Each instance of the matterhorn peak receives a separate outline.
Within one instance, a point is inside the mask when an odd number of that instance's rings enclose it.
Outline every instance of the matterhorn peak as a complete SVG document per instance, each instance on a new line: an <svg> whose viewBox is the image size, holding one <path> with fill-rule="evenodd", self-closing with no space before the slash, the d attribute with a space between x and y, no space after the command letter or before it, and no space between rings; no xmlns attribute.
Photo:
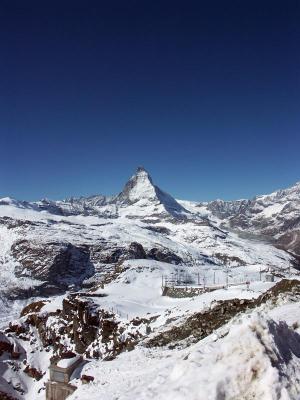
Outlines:
<svg viewBox="0 0 300 400"><path fill-rule="evenodd" d="M138 166L137 171L136 169L136 174L143 173L147 173L148 174L147 170L142 166Z"/></svg>
<svg viewBox="0 0 300 400"><path fill-rule="evenodd" d="M156 191L151 177L144 167L138 167L135 174L131 177L124 187L123 191L117 196L117 200L127 204L132 204L143 199L146 199L150 201L156 200Z"/></svg>
<svg viewBox="0 0 300 400"><path fill-rule="evenodd" d="M144 167L141 166L137 168L136 172L129 180L124 187L123 191L116 197L116 201L120 204L126 205L130 205L135 204L143 206L152 205L161 205L168 212L174 214L174 213L179 214L177 213L187 212L173 197L163 191L153 183L153 181L150 175Z"/></svg>
<svg viewBox="0 0 300 400"><path fill-rule="evenodd" d="M151 177L147 170L142 166L139 166L136 171L136 172L132 177L131 179L135 179L139 178L146 181L149 181L150 184L153 185L153 182Z"/></svg>

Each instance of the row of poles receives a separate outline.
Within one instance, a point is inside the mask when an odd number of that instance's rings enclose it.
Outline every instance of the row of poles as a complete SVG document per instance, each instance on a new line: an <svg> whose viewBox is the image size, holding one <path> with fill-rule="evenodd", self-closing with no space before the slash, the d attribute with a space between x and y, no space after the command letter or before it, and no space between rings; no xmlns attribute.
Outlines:
<svg viewBox="0 0 300 400"><path fill-rule="evenodd" d="M167 286L170 284L181 286L187 286L190 284L197 284L197 286L202 286L205 288L207 285L207 278L205 275L201 278L200 273L195 273L196 278L192 279L190 274L185 273L183 274L179 271L175 274L173 274L169 277L162 275L162 287ZM226 268L225 273L225 282L220 282L219 278L216 280L216 271L213 271L212 280L212 285L222 284L224 283L228 288L229 282L229 275L230 271L229 268ZM237 284L245 282L245 283L250 282L248 275L244 275L244 279L239 282L233 282ZM259 281L262 281L262 275L263 271L260 267L259 276Z"/></svg>

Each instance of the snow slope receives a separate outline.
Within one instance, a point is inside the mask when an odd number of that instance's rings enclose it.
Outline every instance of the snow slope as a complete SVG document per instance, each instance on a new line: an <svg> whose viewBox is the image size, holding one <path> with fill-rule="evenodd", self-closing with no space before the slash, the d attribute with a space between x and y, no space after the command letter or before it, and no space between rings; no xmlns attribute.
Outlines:
<svg viewBox="0 0 300 400"><path fill-rule="evenodd" d="M299 335L280 322L276 325L275 321L286 320L289 325L300 322L299 299L283 298L280 303L263 305L258 312L252 311L243 316L238 316L206 338L191 346L173 351L166 348L147 348L140 344L133 351L123 353L111 361L91 360L81 369L74 372L72 384L79 387L69 399L113 399L128 400L133 398L150 399L212 399L219 400L223 392L223 399L297 399L294 395L298 389L299 376L295 373L299 367L300 348ZM128 260L123 262L123 272L113 281L92 294L105 294L105 297L92 297L93 301L102 309L112 312L125 323L137 317L151 319L150 327L153 333L168 329L174 324L182 323L193 313L209 309L216 300L256 298L276 283L257 281L251 283L249 288L245 285L231 286L227 289L221 289L191 298L170 298L161 296L161 277L177 270L180 266L149 260ZM45 373L41 380L37 381L27 376L22 368L14 370L7 367L8 361L6 353L0 357L0 369L4 380L0 385L0 391L5 389L7 381L21 387L24 392L19 398L25 400L43 400L45 395L43 387L48 378L48 368L52 352L44 348L35 329L31 328L34 335L30 341L19 338L16 344L30 365ZM41 313L54 312L61 307L64 296L58 296L42 307ZM83 386L79 378L81 373L95 377L94 382ZM240 276L242 269L251 271L252 267L241 266L236 269L236 276ZM45 327L58 323L54 316L50 316ZM197 272L198 266L190 267L189 273ZM61 343L68 343L67 337L61 337Z"/></svg>
<svg viewBox="0 0 300 400"><path fill-rule="evenodd" d="M288 327L284 321L277 323L264 313L260 314L254 313L242 317L229 325L228 334L223 337L217 333L194 345L187 349L175 352L168 350L149 350L138 348L131 352L122 354L117 359L109 363L93 362L84 367L83 373L94 376L95 380L92 384L81 386L78 380L73 382L79 385L78 390L71 396L69 400L95 400L100 398L104 400L115 398L122 400L137 398L145 400L155 399L168 400L217 400L221 399L266 400L294 400L299 399L300 384L300 337L299 333ZM300 320L299 309L296 320Z"/></svg>

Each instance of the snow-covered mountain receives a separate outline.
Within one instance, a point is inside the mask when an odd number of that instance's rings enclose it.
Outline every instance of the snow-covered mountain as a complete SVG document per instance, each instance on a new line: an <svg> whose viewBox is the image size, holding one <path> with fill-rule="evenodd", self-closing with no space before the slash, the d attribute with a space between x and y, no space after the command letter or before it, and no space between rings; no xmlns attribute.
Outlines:
<svg viewBox="0 0 300 400"><path fill-rule="evenodd" d="M300 256L300 183L297 183L290 188L283 190L279 190L268 195L258 196L251 200L225 201L219 200L206 204L207 209L214 215L222 220L224 225L233 229L255 234L264 235L275 240L277 245Z"/></svg>
<svg viewBox="0 0 300 400"><path fill-rule="evenodd" d="M291 256L267 243L266 238L282 243L291 235L294 241L283 247L298 252L298 243L297 239L300 215L299 184L289 189L253 199L234 202L217 201L208 203L195 203L184 201L178 201L155 185L145 168L139 168L117 196L109 197L99 195L86 198L73 198L62 201L49 201L27 202L4 198L0 200L0 217L1 241L5 243L2 260L10 259L12 281L18 276L18 285L12 289L5 284L5 290L9 289L10 296L25 295L27 289L31 293L52 293L64 291L72 284L81 286L88 278L90 282L108 273L122 260L130 258L147 258L187 265L213 265L221 267L225 264L235 265L256 264L277 266L293 260ZM233 232L233 230L261 236L246 239ZM263 241L261 235L265 236Z"/></svg>
<svg viewBox="0 0 300 400"><path fill-rule="evenodd" d="M239 215L249 217L249 232L254 233L258 232L254 220L260 220L258 216L258 203L262 214L272 219L275 217L265 210L275 209L274 203L278 205L277 209L293 209L294 215L299 215L293 199L298 197L293 190L258 198L245 204L236 203L216 202L206 204L178 201L155 185L145 168L138 168L137 172L129 179L121 193L113 197L98 196L60 201L23 202L6 198L0 200L0 241L6 245L2 247L2 265L6 272L4 285L0 286L6 298L25 297L36 295L62 293L72 285L76 287L96 285L99 280L112 276L116 266L125 259L150 259L184 265L188 267L195 265L221 269L225 266L258 265L262 267L286 268L295 261L291 255L277 249L265 240L255 238L247 239L227 229L222 228L222 224L232 228ZM246 226L237 225L239 229L246 229Z"/></svg>
<svg viewBox="0 0 300 400"><path fill-rule="evenodd" d="M183 217L188 213L173 197L163 191L158 187L154 185L152 179L148 173L143 167L139 167L135 175L131 177L129 181L126 184L123 190L112 202L118 205L127 207L133 205L138 208L148 208L146 215L149 217L149 207L155 214L165 215L168 213L178 218Z"/></svg>
<svg viewBox="0 0 300 400"><path fill-rule="evenodd" d="M110 197L101 195L97 195L88 197L72 198L61 201L53 201L45 199L40 201L34 202L17 201L13 199L7 198L0 199L0 205L11 205L19 208L37 211L46 211L50 214L67 216L76 215L94 215L114 218L123 215L135 215L148 217L152 215L160 215L164 216L171 215L181 219L189 212L182 207L173 197L163 191L153 183L151 176L143 167L139 167L134 175L128 180L123 189L118 195Z"/></svg>
<svg viewBox="0 0 300 400"><path fill-rule="evenodd" d="M97 195L88 197L72 198L60 201L43 200L35 202L20 201L9 198L0 198L0 206L9 206L24 210L43 211L54 215L69 216L95 216L109 218L116 218L124 216L136 217L141 219L152 217L187 219L198 219L204 217L212 222L221 221L222 225L240 231L267 236L276 239L289 232L300 230L300 182L285 190L279 190L268 195L258 196L250 200L244 200L229 201L217 200L207 203L176 200L153 183L151 176L143 167L139 167L136 172L125 185L123 190L118 195L110 197L102 195Z"/></svg>
<svg viewBox="0 0 300 400"><path fill-rule="evenodd" d="M8 198L0 199L0 327L10 326L0 333L0 398L6 394L17 400L41 400L45 398L44 384L48 378L49 361L71 352L82 354L89 362L82 372L95 378L94 385L82 385L78 373L73 376L73 383L79 388L69 399L97 399L100 392L103 399L119 398L125 400L140 398L147 400L159 398L198 399L240 398L247 399L297 399L290 393L298 393L300 377L288 377L300 364L298 340L300 286L298 280L280 281L285 277L298 279L300 185L251 200L225 202L220 200L204 203L177 200L156 186L145 168L139 168L118 195L110 197L100 195L55 201L24 202ZM194 297L166 298L161 295L162 277L183 276L186 282L196 279L204 284L221 284L219 289ZM272 269L277 282L265 282L261 276ZM276 393L288 393L291 397L275 397ZM274 363L274 357L284 358L278 364ZM19 319L20 309L36 300L23 310ZM282 345L283 335L289 341ZM112 360L110 365L99 360ZM224 281L232 285L224 289ZM284 314L285 325L279 322ZM292 357L285 358L286 350Z"/></svg>

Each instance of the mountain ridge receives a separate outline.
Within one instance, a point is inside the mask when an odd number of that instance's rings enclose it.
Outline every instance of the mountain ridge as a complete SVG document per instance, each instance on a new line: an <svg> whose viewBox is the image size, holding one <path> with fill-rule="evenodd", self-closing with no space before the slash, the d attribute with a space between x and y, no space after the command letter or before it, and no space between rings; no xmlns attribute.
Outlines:
<svg viewBox="0 0 300 400"><path fill-rule="evenodd" d="M233 204L243 204L247 202L273 197L279 197L295 193L300 196L300 181L298 181L294 184L292 186L276 190L270 193L254 196L250 198L244 198L233 200L224 200L220 198L209 201L201 201L180 199L176 199L161 189L156 184L155 186L150 175L144 167L138 167L135 174L130 178L124 186L123 191L116 195L95 194L87 196L82 195L78 197L74 196L68 197L60 200L56 200L45 198L40 200L32 201L21 200L8 196L0 199L0 204L6 204L13 203L17 205L27 206L43 204L51 204L68 203L72 204L77 203L93 202L95 206L102 206L102 205L115 203L123 200L122 195L128 184L141 173L145 173L148 177L149 180L155 189L159 191L163 194L167 194L169 196L180 206L179 202L187 202L201 205L205 205L221 203L228 205Z"/></svg>
<svg viewBox="0 0 300 400"><path fill-rule="evenodd" d="M256 196L251 199L245 199L229 201L219 200L208 202L193 202L181 200L177 200L154 184L150 175L143 167L139 167L134 175L129 179L120 193L114 196L97 195L56 201L50 200L42 200L35 202L20 201L9 198L0 199L0 212L5 207L23 210L26 219L26 209L36 212L46 212L54 216L86 216L104 218L108 220L116 220L120 218L128 218L143 222L150 219L155 222L170 220L174 219L178 223L190 221L222 228L270 238L277 245L285 250L292 251L295 255L300 256L300 181L289 188L279 190L265 195Z"/></svg>

